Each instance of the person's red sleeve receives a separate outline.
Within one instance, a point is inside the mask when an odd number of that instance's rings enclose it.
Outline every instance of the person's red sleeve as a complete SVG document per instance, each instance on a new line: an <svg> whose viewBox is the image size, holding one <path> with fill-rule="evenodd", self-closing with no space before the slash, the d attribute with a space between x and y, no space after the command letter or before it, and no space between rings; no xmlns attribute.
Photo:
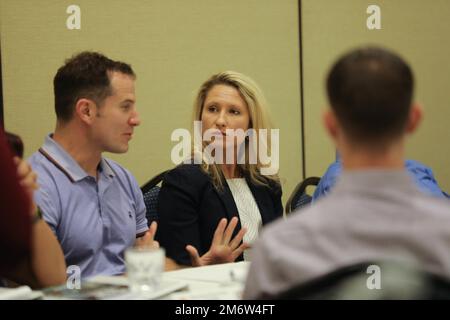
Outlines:
<svg viewBox="0 0 450 320"><path fill-rule="evenodd" d="M31 248L31 234L30 199L20 185L17 177L16 166L13 161L13 156L7 144L3 130L0 128L0 276L4 272L13 268L19 262L30 254Z"/></svg>

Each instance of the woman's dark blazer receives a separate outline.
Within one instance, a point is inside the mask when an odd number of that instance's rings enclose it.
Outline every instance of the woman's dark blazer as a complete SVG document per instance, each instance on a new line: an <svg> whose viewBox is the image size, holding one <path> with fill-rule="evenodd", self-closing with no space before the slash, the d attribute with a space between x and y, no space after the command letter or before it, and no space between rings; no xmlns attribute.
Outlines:
<svg viewBox="0 0 450 320"><path fill-rule="evenodd" d="M158 208L159 223L157 233L157 239L166 251L166 255L180 264L191 265L189 254L184 248L189 244L197 248L200 256L207 252L211 244L214 232L219 222L223 218L230 220L233 216L238 216L238 211L231 192L226 183L223 191L218 191L213 185L210 176L201 169L200 165L190 164L183 164L166 173L159 195ZM279 184L270 181L270 187L253 184L248 177L245 178L259 208L263 225L268 223L282 216L283 210L281 199L282 192ZM235 229L234 236L241 228L240 221ZM237 260L242 260L242 256Z"/></svg>

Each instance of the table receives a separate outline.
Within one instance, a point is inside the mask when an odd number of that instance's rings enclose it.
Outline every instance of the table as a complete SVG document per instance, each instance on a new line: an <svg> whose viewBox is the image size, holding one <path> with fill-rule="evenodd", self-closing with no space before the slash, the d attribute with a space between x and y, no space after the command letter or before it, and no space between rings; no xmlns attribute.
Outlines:
<svg viewBox="0 0 450 320"><path fill-rule="evenodd" d="M133 299L154 299L177 300L234 300L241 299L247 273L249 266L249 262L239 262L235 263L231 263L191 268L187 268L174 271L168 271L163 273L159 289L144 297L138 297L128 291L128 281L126 276L97 276L92 278L81 284L81 290L67 289L66 286L61 286L44 290L44 299L118 299L122 300Z"/></svg>
<svg viewBox="0 0 450 320"><path fill-rule="evenodd" d="M245 280L249 266L249 262L239 262L235 263L231 263L192 268L189 268L173 271L163 273L163 279L184 281L188 286L187 290L172 293L164 298L166 299L187 300L203 299L214 300L231 299L229 300L241 299L243 289L245 284Z"/></svg>

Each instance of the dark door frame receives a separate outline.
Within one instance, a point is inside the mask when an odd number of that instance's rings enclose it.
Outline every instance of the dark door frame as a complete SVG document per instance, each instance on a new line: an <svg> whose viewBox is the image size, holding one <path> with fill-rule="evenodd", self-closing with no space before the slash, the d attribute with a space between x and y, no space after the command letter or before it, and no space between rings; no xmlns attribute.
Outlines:
<svg viewBox="0 0 450 320"><path fill-rule="evenodd" d="M300 101L300 113L301 147L302 169L302 180L306 179L306 164L305 135L305 124L304 117L305 113L304 108L304 97L303 78L304 80L303 73L303 50L302 27L302 0L298 0L298 18L299 40L299 81L300 89L299 87Z"/></svg>

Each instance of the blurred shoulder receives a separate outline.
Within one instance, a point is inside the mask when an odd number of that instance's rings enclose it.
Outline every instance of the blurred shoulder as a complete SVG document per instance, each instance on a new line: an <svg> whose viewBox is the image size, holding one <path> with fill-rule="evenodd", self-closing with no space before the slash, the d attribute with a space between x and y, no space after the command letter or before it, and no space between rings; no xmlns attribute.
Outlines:
<svg viewBox="0 0 450 320"><path fill-rule="evenodd" d="M419 172L426 173L430 175L433 175L432 169L426 165L416 160L413 160L409 159L405 161L405 167L408 171L415 172Z"/></svg>

